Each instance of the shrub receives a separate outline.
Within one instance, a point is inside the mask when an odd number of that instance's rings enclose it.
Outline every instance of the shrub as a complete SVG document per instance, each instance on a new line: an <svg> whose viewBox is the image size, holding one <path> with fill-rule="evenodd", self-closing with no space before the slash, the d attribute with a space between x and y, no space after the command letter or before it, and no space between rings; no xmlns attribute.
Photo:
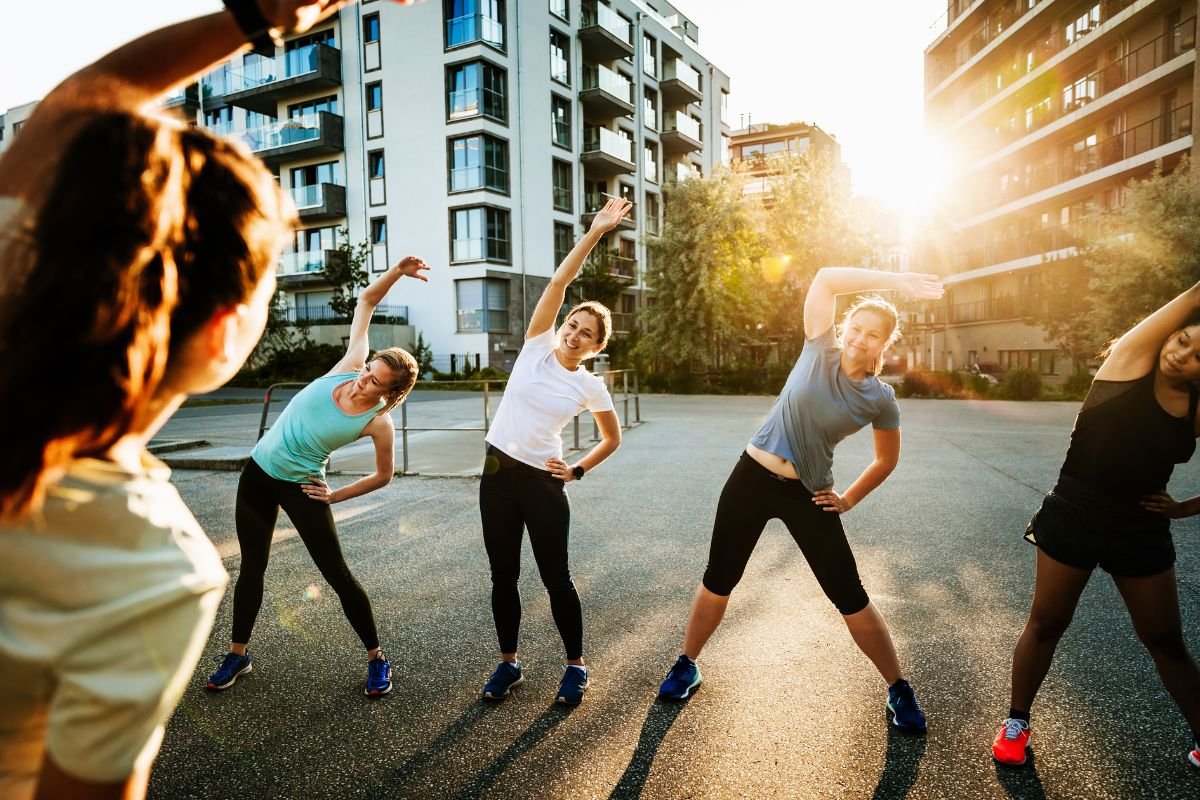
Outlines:
<svg viewBox="0 0 1200 800"><path fill-rule="evenodd" d="M897 397L957 399L972 399L986 397L991 394L991 387L986 378L957 371L940 371L932 372L910 371L905 373L902 382L896 387Z"/></svg>
<svg viewBox="0 0 1200 800"><path fill-rule="evenodd" d="M1092 384L1093 376L1084 369L1076 369L1064 382L1057 391L1058 399L1074 401L1082 401L1086 396Z"/></svg>
<svg viewBox="0 0 1200 800"><path fill-rule="evenodd" d="M292 349L276 351L259 366L254 368L244 367L230 384L235 386L265 387L275 383L288 382L308 382L323 375L345 355L344 348L336 345L307 342L305 345Z"/></svg>
<svg viewBox="0 0 1200 800"><path fill-rule="evenodd" d="M1014 400L1033 400L1040 397L1043 387L1041 376L1037 371L1029 368L1015 368L1008 371L1001 386L1001 390L1004 397Z"/></svg>

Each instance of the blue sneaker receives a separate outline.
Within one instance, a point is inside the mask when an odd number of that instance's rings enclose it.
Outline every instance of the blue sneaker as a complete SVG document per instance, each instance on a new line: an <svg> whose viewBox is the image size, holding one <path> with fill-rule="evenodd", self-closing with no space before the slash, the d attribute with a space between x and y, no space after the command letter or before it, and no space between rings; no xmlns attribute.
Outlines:
<svg viewBox="0 0 1200 800"><path fill-rule="evenodd" d="M512 663L503 660L494 671L489 679L485 684L482 695L484 699L500 701L507 698L512 687L516 686L523 682L523 677L520 662Z"/></svg>
<svg viewBox="0 0 1200 800"><path fill-rule="evenodd" d="M681 701L689 697L702 684L702 676L697 663L685 656L680 655L659 688L658 697L664 700L673 701Z"/></svg>
<svg viewBox="0 0 1200 800"><path fill-rule="evenodd" d="M581 703L584 693L589 685L587 671L583 668L573 665L567 665L555 699L556 704L577 705Z"/></svg>
<svg viewBox="0 0 1200 800"><path fill-rule="evenodd" d="M927 728L925 716L920 707L912 687L906 680L902 679L890 687L886 706L891 718L891 723L904 733L924 734Z"/></svg>
<svg viewBox="0 0 1200 800"><path fill-rule="evenodd" d="M252 661L249 651L243 657L232 652L226 653L220 662L220 666L208 677L206 688L213 690L223 690L228 688L243 674L252 672ZM214 656L214 661L219 657Z"/></svg>
<svg viewBox="0 0 1200 800"><path fill-rule="evenodd" d="M368 666L368 676L364 686L364 694L370 696L380 696L388 693L392 690L391 673L392 675L390 664L381 650L378 657L369 661Z"/></svg>

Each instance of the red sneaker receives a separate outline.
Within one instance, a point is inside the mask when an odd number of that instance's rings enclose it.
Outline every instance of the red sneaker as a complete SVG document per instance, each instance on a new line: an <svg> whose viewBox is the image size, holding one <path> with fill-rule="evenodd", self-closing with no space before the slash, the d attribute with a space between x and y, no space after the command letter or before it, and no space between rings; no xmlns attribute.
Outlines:
<svg viewBox="0 0 1200 800"><path fill-rule="evenodd" d="M1023 720L1010 718L1004 721L992 745L993 758L1001 764L1016 766L1025 764L1027 760L1027 749L1031 736L1029 724Z"/></svg>

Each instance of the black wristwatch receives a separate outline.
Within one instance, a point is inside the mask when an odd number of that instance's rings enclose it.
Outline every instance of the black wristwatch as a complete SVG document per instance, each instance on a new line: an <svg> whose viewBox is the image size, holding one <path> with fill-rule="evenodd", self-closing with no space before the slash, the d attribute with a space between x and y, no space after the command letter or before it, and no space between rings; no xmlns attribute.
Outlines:
<svg viewBox="0 0 1200 800"><path fill-rule="evenodd" d="M262 13L256 0L223 0L223 4L233 17L242 32L253 47L254 51L263 54L274 56L276 46L283 44L271 35L272 26Z"/></svg>
<svg viewBox="0 0 1200 800"><path fill-rule="evenodd" d="M580 465L575 465L572 470L573 476L576 481L581 480L585 473L585 469Z"/></svg>

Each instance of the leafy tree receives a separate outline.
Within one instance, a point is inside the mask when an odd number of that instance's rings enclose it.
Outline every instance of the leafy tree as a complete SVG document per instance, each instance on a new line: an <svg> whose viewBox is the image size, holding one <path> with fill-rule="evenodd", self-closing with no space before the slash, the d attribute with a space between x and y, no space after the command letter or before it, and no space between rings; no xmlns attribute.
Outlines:
<svg viewBox="0 0 1200 800"><path fill-rule="evenodd" d="M356 244L352 244L349 238L349 231L345 228L339 228L338 233L339 242L335 251L336 255L326 260L324 276L333 289L330 305L336 316L348 318L352 317L357 301L354 289L368 286L368 274L365 268L371 247L367 241Z"/></svg>
<svg viewBox="0 0 1200 800"><path fill-rule="evenodd" d="M575 301L593 300L601 303L610 309L615 307L627 283L614 273L618 251L607 249L596 249L583 265L571 287Z"/></svg>
<svg viewBox="0 0 1200 800"><path fill-rule="evenodd" d="M307 349L313 344L307 322L294 323L289 320L288 307L285 296L282 290L277 289L268 308L268 315L263 334L247 361L249 367L260 367L274 359L281 353Z"/></svg>
<svg viewBox="0 0 1200 800"><path fill-rule="evenodd" d="M423 339L423 334L419 331L412 355L417 362L419 367L418 373L422 375L433 371L433 354L431 349L427 342Z"/></svg>

